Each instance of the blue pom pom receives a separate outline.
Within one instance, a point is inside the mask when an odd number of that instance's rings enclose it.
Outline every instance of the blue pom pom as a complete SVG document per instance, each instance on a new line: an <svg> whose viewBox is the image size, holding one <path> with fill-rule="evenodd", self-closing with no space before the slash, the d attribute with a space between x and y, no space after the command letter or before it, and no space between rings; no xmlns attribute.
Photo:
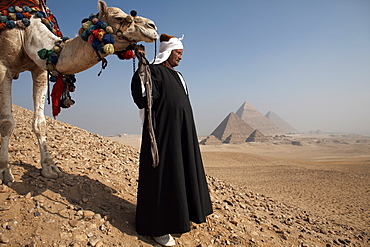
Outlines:
<svg viewBox="0 0 370 247"><path fill-rule="evenodd" d="M31 22L30 21L28 18L23 18L22 21L23 23L26 27L30 25Z"/></svg>
<svg viewBox="0 0 370 247"><path fill-rule="evenodd" d="M12 20L8 20L6 23L6 25L7 27L12 29L13 28L16 26L15 22Z"/></svg>
<svg viewBox="0 0 370 247"><path fill-rule="evenodd" d="M30 8L31 7L26 6L22 7L23 11L26 12L32 12L32 9Z"/></svg>
<svg viewBox="0 0 370 247"><path fill-rule="evenodd" d="M94 41L92 45L93 49L97 51L98 51L99 48L97 47L99 46L101 42L98 40L94 40Z"/></svg>
<svg viewBox="0 0 370 247"><path fill-rule="evenodd" d="M50 55L49 60L50 62L51 60L52 64L56 64L58 61L58 54L54 52L53 51Z"/></svg>
<svg viewBox="0 0 370 247"><path fill-rule="evenodd" d="M58 57L56 56L50 56L50 58L49 58L52 63L52 64L56 64L58 61Z"/></svg>
<svg viewBox="0 0 370 247"><path fill-rule="evenodd" d="M89 17L90 21L91 20L94 18L98 18L98 16L94 14L91 14Z"/></svg>
<svg viewBox="0 0 370 247"><path fill-rule="evenodd" d="M63 37L62 38L63 43L64 42L70 39L69 37L65 36Z"/></svg>
<svg viewBox="0 0 370 247"><path fill-rule="evenodd" d="M8 8L8 12L11 13L15 13L15 8L16 7L12 6Z"/></svg>
<svg viewBox="0 0 370 247"><path fill-rule="evenodd" d="M114 38L112 34L106 34L103 39L103 42L106 44L114 44L115 42Z"/></svg>
<svg viewBox="0 0 370 247"><path fill-rule="evenodd" d="M75 75L73 74L69 74L71 75L65 75L64 78L67 83L75 83L76 81Z"/></svg>
<svg viewBox="0 0 370 247"><path fill-rule="evenodd" d="M99 21L95 23L97 24L95 24L98 28L105 29L108 25L105 23L99 20Z"/></svg>
<svg viewBox="0 0 370 247"><path fill-rule="evenodd" d="M0 23L6 23L4 22L8 21L8 17L6 16L0 16Z"/></svg>
<svg viewBox="0 0 370 247"><path fill-rule="evenodd" d="M46 18L46 16L45 12L41 11L37 11L36 14L37 17L42 18Z"/></svg>
<svg viewBox="0 0 370 247"><path fill-rule="evenodd" d="M76 82L76 78L74 74L70 75L69 76L70 80L73 84L74 83Z"/></svg>
<svg viewBox="0 0 370 247"><path fill-rule="evenodd" d="M97 50L102 53L105 54L105 52L103 48L104 44L103 42L99 42L98 47L97 45Z"/></svg>
<svg viewBox="0 0 370 247"><path fill-rule="evenodd" d="M83 33L81 34L81 38L85 41L88 41L88 39L90 35L89 31L87 30L83 31Z"/></svg>
<svg viewBox="0 0 370 247"><path fill-rule="evenodd" d="M21 13L16 13L17 20L20 20L24 18L23 14Z"/></svg>
<svg viewBox="0 0 370 247"><path fill-rule="evenodd" d="M92 30L100 29L95 25L91 25L87 30L91 31L90 32L90 35Z"/></svg>

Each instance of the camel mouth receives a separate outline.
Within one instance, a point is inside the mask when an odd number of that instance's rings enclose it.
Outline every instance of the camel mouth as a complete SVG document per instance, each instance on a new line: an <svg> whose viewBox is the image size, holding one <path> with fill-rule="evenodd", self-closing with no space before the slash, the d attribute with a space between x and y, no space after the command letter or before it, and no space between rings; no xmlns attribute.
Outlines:
<svg viewBox="0 0 370 247"><path fill-rule="evenodd" d="M148 38L142 41L149 43L154 42L158 39L158 34L156 30L154 29L148 29L141 27L139 27L140 31L141 34L146 38Z"/></svg>

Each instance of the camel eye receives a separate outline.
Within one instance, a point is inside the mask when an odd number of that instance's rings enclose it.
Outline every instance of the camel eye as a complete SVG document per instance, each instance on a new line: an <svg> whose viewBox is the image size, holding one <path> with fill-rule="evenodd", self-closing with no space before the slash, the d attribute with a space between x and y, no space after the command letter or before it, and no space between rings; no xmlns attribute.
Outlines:
<svg viewBox="0 0 370 247"><path fill-rule="evenodd" d="M124 18L120 17L115 17L115 19L121 22L122 22Z"/></svg>

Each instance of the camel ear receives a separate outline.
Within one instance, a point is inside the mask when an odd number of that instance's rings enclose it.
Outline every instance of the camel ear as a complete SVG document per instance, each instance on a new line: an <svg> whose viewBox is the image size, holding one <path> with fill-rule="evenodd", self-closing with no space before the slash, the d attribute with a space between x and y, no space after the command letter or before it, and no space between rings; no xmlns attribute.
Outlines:
<svg viewBox="0 0 370 247"><path fill-rule="evenodd" d="M103 1L99 0L98 3L98 9L101 15L101 16L105 16L107 12L107 4Z"/></svg>

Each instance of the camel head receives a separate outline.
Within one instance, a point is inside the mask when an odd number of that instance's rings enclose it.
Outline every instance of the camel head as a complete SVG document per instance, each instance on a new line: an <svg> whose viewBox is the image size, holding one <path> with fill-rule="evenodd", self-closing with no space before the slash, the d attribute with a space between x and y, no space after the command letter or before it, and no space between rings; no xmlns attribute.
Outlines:
<svg viewBox="0 0 370 247"><path fill-rule="evenodd" d="M115 7L107 7L106 2L98 0L99 18L113 28L113 34L116 42L114 45L116 52L124 49L130 44L142 41L149 43L153 42L158 39L158 34L156 30L157 29L153 21L144 17L136 16L136 13L127 14L120 9Z"/></svg>

